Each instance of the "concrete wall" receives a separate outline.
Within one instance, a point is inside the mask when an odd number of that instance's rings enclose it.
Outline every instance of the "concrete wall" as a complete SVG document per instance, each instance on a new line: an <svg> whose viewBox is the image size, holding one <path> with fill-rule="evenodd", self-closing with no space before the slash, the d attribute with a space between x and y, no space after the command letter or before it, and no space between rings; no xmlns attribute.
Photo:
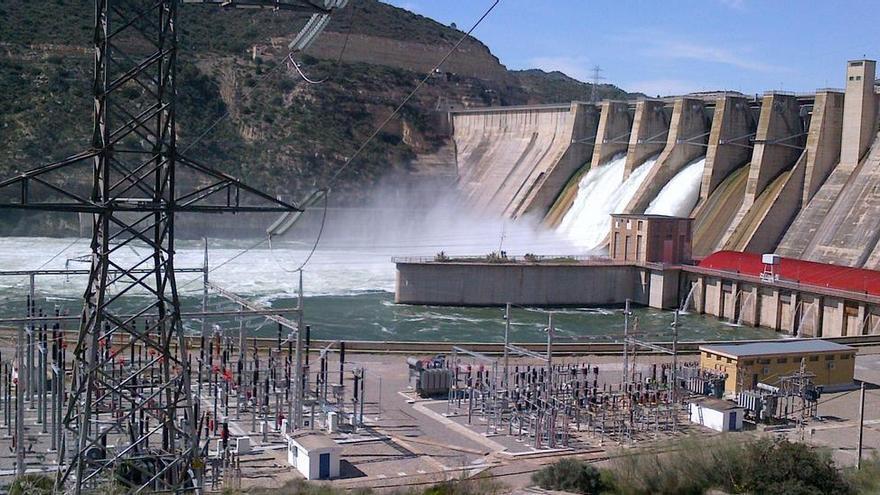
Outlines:
<svg viewBox="0 0 880 495"><path fill-rule="evenodd" d="M627 144L632 126L632 119L628 102L606 100L601 103L601 111L592 158L591 166L596 167L609 161L613 156L626 150Z"/></svg>
<svg viewBox="0 0 880 495"><path fill-rule="evenodd" d="M726 243L724 248L758 253L773 252L780 240L800 209L801 199L804 183L806 152L801 157L790 172L785 172L773 182L751 206L749 210Z"/></svg>
<svg viewBox="0 0 880 495"><path fill-rule="evenodd" d="M853 166L859 162L870 145L876 129L877 96L874 91L874 86L876 62L871 60L857 60L848 62L846 74L846 93L841 153L841 163Z"/></svg>
<svg viewBox="0 0 880 495"><path fill-rule="evenodd" d="M628 178L632 171L642 164L649 158L660 153L666 145L667 137L670 126L670 113L664 101L658 100L643 99L637 101L630 135L624 172L624 179Z"/></svg>
<svg viewBox="0 0 880 495"><path fill-rule="evenodd" d="M716 100L715 109L708 141L704 173L700 193L701 200L705 200L732 172L748 162L751 158L750 137L755 131L756 125L754 112L745 97L726 95Z"/></svg>
<svg viewBox="0 0 880 495"><path fill-rule="evenodd" d="M806 205L820 188L840 159L841 141L843 120L844 94L836 91L824 90L816 93L806 146L806 158L805 181L803 192L802 204Z"/></svg>
<svg viewBox="0 0 880 495"><path fill-rule="evenodd" d="M395 302L405 304L424 304L474 306L503 305L507 303L544 306L587 305L610 305L623 303L628 298L640 304L648 304L648 276L636 267L625 265L573 265L567 264L551 265L468 263L397 263Z"/></svg>
<svg viewBox="0 0 880 495"><path fill-rule="evenodd" d="M548 164L546 169L538 173L538 176L529 188L525 198L522 202L506 212L507 216L517 218L532 213L541 218L545 215L571 178L584 164L589 162L593 152L592 140L595 140L599 121L599 109L591 103L571 102L571 112L575 115L571 133L571 144L557 161Z"/></svg>
<svg viewBox="0 0 880 495"><path fill-rule="evenodd" d="M707 142L710 119L706 116L704 102L695 98L677 98L674 104L666 146L657 161L628 205L624 209L624 213L642 213L666 183L680 171L684 166L705 154L705 149L703 145Z"/></svg>
<svg viewBox="0 0 880 495"><path fill-rule="evenodd" d="M880 188L880 146L875 142L866 158L853 169L841 163L813 199L808 207L823 215L802 255L805 259L851 266L874 268L878 266L873 255L877 248L880 231L880 217L877 213L880 206L880 197L877 193ZM829 192L837 192L836 198L824 193L826 185ZM802 230L803 225L793 226ZM851 169L852 173L845 173Z"/></svg>
<svg viewBox="0 0 880 495"><path fill-rule="evenodd" d="M452 113L453 136L456 147L456 161L458 172L458 187L463 202L479 213L513 216L516 212L529 210L528 199L532 193L537 194L540 184L548 174L558 177L574 167L570 164L578 162L578 155L587 156L589 146L572 143L574 137L589 131L576 129L576 123L585 124L588 120L582 106L569 104L519 107L492 108ZM561 173L553 174L561 160ZM550 183L560 182L555 177Z"/></svg>
<svg viewBox="0 0 880 495"><path fill-rule="evenodd" d="M752 208L755 202L765 191L770 184L775 182L776 187L782 187L778 180L785 171L791 169L802 153L802 147L805 142L799 104L795 96L777 93L767 93L763 98L746 188L742 203L722 240L720 245L742 245L744 238L751 238L743 230L754 230L754 225L748 225L749 221L763 216L762 212L757 211ZM769 205L758 205L759 209L767 209Z"/></svg>
<svg viewBox="0 0 880 495"><path fill-rule="evenodd" d="M766 187L785 170L790 169L801 153L800 147L802 147L806 139L801 135L804 131L800 113L800 105L794 95L770 93L764 96L756 135L745 202L750 203L763 192Z"/></svg>

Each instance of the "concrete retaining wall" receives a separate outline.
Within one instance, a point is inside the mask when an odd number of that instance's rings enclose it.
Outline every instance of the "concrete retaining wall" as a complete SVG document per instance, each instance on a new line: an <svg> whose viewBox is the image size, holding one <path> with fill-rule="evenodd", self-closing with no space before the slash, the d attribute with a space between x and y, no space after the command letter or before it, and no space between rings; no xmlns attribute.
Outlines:
<svg viewBox="0 0 880 495"><path fill-rule="evenodd" d="M665 148L670 124L670 112L664 101L643 99L637 102L627 149L627 154L624 172L624 180L639 166L651 157L660 153Z"/></svg>
<svg viewBox="0 0 880 495"><path fill-rule="evenodd" d="M462 306L496 306L508 303L541 306L591 305L614 305L623 303L627 298L642 304L648 304L649 275L632 265L578 265L458 263L447 262L443 263L397 263L397 272L395 302L405 304L455 305Z"/></svg>
<svg viewBox="0 0 880 495"><path fill-rule="evenodd" d="M607 100L602 102L601 111L592 158L591 167L596 167L609 161L613 156L626 150L627 144L632 126L633 119L627 102Z"/></svg>
<svg viewBox="0 0 880 495"><path fill-rule="evenodd" d="M707 142L710 125L710 120L706 115L703 100L694 98L677 98L673 108L666 146L640 187L624 210L624 213L642 213L666 183L680 171L684 166L705 154L705 149L703 145Z"/></svg>

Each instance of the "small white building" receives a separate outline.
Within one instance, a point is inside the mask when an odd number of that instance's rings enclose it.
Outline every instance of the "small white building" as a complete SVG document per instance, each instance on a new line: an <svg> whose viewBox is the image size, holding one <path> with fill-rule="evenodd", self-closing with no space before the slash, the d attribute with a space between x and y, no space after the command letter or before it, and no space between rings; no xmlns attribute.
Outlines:
<svg viewBox="0 0 880 495"><path fill-rule="evenodd" d="M744 409L731 401L712 398L702 398L689 403L689 418L691 422L722 432L731 431L738 431L742 429L744 414Z"/></svg>
<svg viewBox="0 0 880 495"><path fill-rule="evenodd" d="M288 463L293 466L308 480L323 480L340 477L340 458L342 447L325 434L318 431L309 431L292 435L285 435L288 442Z"/></svg>

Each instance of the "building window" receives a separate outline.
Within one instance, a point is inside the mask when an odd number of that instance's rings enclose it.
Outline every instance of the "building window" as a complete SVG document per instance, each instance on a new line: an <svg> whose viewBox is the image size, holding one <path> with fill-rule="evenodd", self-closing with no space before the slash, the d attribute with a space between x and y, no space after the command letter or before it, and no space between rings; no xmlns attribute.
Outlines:
<svg viewBox="0 0 880 495"><path fill-rule="evenodd" d="M770 364L770 360L768 359L759 359L759 364L766 365L766 364Z"/></svg>
<svg viewBox="0 0 880 495"><path fill-rule="evenodd" d="M841 361L842 360L846 360L850 359L850 355L848 354L844 354L840 356Z"/></svg>
<svg viewBox="0 0 880 495"><path fill-rule="evenodd" d="M787 358L783 357L777 359L777 364L783 364L787 363Z"/></svg>
<svg viewBox="0 0 880 495"><path fill-rule="evenodd" d="M746 366L750 366L754 364L754 360L746 360L742 363Z"/></svg>
<svg viewBox="0 0 880 495"><path fill-rule="evenodd" d="M809 359L811 362L815 362L819 360L819 356L817 356L813 355L815 356L810 356Z"/></svg>
<svg viewBox="0 0 880 495"><path fill-rule="evenodd" d="M632 223L631 220L628 219L626 224L626 228L629 229L633 228L632 227Z"/></svg>
<svg viewBox="0 0 880 495"><path fill-rule="evenodd" d="M637 226L638 230L642 230L643 226L643 222L644 221L640 220L637 222Z"/></svg>
<svg viewBox="0 0 880 495"><path fill-rule="evenodd" d="M825 361L832 361L834 359L834 355L826 355L825 357Z"/></svg>
<svg viewBox="0 0 880 495"><path fill-rule="evenodd" d="M828 369L831 370L835 369L835 363L833 362L829 362L828 365Z"/></svg>
<svg viewBox="0 0 880 495"><path fill-rule="evenodd" d="M769 375L770 373L770 369L768 366L764 366L762 370L762 373L765 375Z"/></svg>
<svg viewBox="0 0 880 495"><path fill-rule="evenodd" d="M855 76L855 80L858 81L862 80L861 79L861 76Z"/></svg>
<svg viewBox="0 0 880 495"><path fill-rule="evenodd" d="M855 80L854 76L850 76L849 79L851 81Z"/></svg>
<svg viewBox="0 0 880 495"><path fill-rule="evenodd" d="M726 363L732 363L732 359L728 357L729 358L725 358Z"/></svg>

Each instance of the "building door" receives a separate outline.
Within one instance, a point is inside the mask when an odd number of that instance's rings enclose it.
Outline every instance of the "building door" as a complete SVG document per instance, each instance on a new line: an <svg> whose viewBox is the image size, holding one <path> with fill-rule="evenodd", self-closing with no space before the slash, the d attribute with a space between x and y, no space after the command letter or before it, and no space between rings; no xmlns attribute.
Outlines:
<svg viewBox="0 0 880 495"><path fill-rule="evenodd" d="M322 453L319 457L319 479L330 479L330 453Z"/></svg>
<svg viewBox="0 0 880 495"><path fill-rule="evenodd" d="M663 263L673 263L677 260L674 260L674 252L673 248L674 248L673 240L669 239L665 239L663 243Z"/></svg>
<svg viewBox="0 0 880 495"><path fill-rule="evenodd" d="M728 427L728 431L736 431L737 415L736 411L733 411L728 415L729 421Z"/></svg>

